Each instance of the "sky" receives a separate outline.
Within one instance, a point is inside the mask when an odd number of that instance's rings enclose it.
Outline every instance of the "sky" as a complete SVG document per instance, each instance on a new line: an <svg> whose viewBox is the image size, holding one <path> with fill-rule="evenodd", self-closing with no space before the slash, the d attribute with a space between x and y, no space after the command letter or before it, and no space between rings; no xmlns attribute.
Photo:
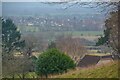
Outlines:
<svg viewBox="0 0 120 80"><path fill-rule="evenodd" d="M0 18L2 15L2 3L0 1ZM1 27L1 26L0 25L0 27Z"/></svg>
<svg viewBox="0 0 120 80"><path fill-rule="evenodd" d="M109 1L113 1L113 2L120 1L120 0L0 0L0 1L2 1L2 2L65 2L65 1L72 1L72 2L69 2L69 4L77 2L77 1L80 2L81 1L81 2L91 2L92 1L92 2L95 2L96 1L97 2L98 1L98 2L100 1L103 2L103 1L109 2ZM14 9L16 8L11 9L9 8L7 9L5 6L7 6L5 5L3 6L3 5L1 5L1 3L0 3L0 17L2 15L2 13L5 13L7 10L14 10L15 11ZM86 8L77 8L80 12L86 12L87 10L88 12L93 12L94 11L96 13L96 10L93 9L93 11L92 11L92 8L91 11L89 11L89 9L86 9ZM62 5L63 6L62 8L68 7L63 5ZM58 9L59 6L58 5L56 9ZM12 7L8 5L7 3L8 7ZM20 5L19 7L23 8ZM50 5L51 9L53 8ZM48 9L45 9L43 12ZM40 8L40 6L36 6ZM43 7L46 7L43 5ZM18 6L15 6L18 7ZM49 9L48 10L49 11ZM32 6L31 6L32 7ZM35 6L34 6L35 7ZM55 7L55 6L54 7ZM3 8L2 7L3 7ZM5 7L5 8L4 8ZM25 10L25 9L24 9ZM99 9L98 9L99 10ZM5 10L6 10L6 11ZM84 10L84 11L83 11ZM5 12L4 11L5 11ZM81 13L82 14L82 13ZM83 14L84 14L84 13Z"/></svg>
<svg viewBox="0 0 120 80"><path fill-rule="evenodd" d="M39 2L40 3L36 2L3 2L2 5L2 12L4 16L11 15L17 15L15 14L20 15L32 15L30 14L34 15L33 14L37 15L42 14L71 14L69 13L74 14L72 13L79 14L100 14L98 13L102 14L98 11L100 11L100 8L93 8L83 7L82 5L82 7L78 4L68 8L69 9L63 10L70 5L66 4L50 4L52 5L48 4L44 4Z"/></svg>
<svg viewBox="0 0 120 80"><path fill-rule="evenodd" d="M120 1L120 0L0 0L3 2L58 2L71 1L78 1L82 2L80 1L85 2L92 2L90 1L95 2L110 2L108 1L112 2L116 2Z"/></svg>

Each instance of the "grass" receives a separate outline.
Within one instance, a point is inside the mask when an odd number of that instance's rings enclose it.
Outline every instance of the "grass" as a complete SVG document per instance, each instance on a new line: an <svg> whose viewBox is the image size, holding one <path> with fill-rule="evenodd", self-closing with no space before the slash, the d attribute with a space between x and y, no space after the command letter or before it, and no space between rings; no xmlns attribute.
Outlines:
<svg viewBox="0 0 120 80"><path fill-rule="evenodd" d="M101 53L96 53L92 54L88 54L86 55L97 56L107 56L112 54L109 53L105 53L107 54Z"/></svg>
<svg viewBox="0 0 120 80"><path fill-rule="evenodd" d="M86 36L90 36L103 35L103 32L101 31L72 31L74 32L70 31L67 31L63 32L54 32L57 34L55 35L63 33L66 34L72 34L74 36L82 36L80 35Z"/></svg>
<svg viewBox="0 0 120 80"><path fill-rule="evenodd" d="M53 76L56 78L118 78L118 65L117 60L116 62L110 63L108 63L105 65L100 66L96 67L92 67L85 69L87 68L83 69L79 69L71 71L70 71L67 73L61 75Z"/></svg>
<svg viewBox="0 0 120 80"><path fill-rule="evenodd" d="M46 33L46 31L39 31L39 28L34 26L18 26L18 29L24 32L24 31L30 31L30 32L41 32L46 34L48 33L49 34L49 32L54 32L55 35L59 35L64 33L64 34L71 34L72 33L73 36L81 36L82 35L82 36L96 36L96 35L103 35L103 31L47 31L47 33Z"/></svg>
<svg viewBox="0 0 120 80"><path fill-rule="evenodd" d="M119 70L120 71L119 69L118 71L118 63L117 61L109 63L108 63L105 65L96 66L92 66L88 68L77 68L74 70L69 70L68 72L61 75L55 75L48 77L51 78L118 78L118 72ZM33 78L34 75L34 78L37 78L37 74L36 76L35 72L30 72L26 74L25 78ZM16 74L15 78L19 78Z"/></svg>

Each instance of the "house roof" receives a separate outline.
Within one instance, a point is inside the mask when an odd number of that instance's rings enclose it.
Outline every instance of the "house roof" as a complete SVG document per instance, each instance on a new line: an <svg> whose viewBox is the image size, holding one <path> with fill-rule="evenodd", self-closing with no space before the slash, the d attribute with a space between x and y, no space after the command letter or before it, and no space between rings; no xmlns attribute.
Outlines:
<svg viewBox="0 0 120 80"><path fill-rule="evenodd" d="M102 59L112 59L112 55L110 54L93 54L95 55L91 54L87 54L79 61L78 66L81 67L86 67L91 65L95 65Z"/></svg>

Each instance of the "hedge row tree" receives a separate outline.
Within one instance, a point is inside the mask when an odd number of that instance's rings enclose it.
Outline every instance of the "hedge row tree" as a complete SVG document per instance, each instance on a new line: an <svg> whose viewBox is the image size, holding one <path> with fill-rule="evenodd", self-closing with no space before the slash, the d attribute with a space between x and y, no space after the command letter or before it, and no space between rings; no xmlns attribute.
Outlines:
<svg viewBox="0 0 120 80"><path fill-rule="evenodd" d="M42 78L43 75L47 77L45 78L47 78L49 74L57 74L61 73L61 74L65 72L67 72L68 69L75 68L75 64L73 60L68 56L58 50L59 49L51 48L53 49L49 49L41 54L40 55L37 61L36 62L36 71L37 75L41 76Z"/></svg>
<svg viewBox="0 0 120 80"><path fill-rule="evenodd" d="M106 29L104 31L104 36L99 38L97 43L96 44L97 46L106 44L114 50L116 52L114 54L118 53L116 54L120 56L120 50L119 43L120 45L119 38L119 26L118 13L120 13L120 11L115 11L117 12L112 12L111 11L110 16L107 20L106 18L105 25Z"/></svg>

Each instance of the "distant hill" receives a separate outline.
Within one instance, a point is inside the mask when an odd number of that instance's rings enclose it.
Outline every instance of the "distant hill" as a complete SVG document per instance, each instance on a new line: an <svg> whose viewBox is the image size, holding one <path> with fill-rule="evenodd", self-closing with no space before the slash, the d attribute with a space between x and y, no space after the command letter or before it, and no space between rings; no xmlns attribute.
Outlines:
<svg viewBox="0 0 120 80"><path fill-rule="evenodd" d="M103 18L104 16L104 15L100 13L99 14L99 10L101 10L100 8L96 9L92 8L94 9L89 8L85 8L80 6L81 5L75 5L67 9L63 9L69 5L67 4L62 5L56 4L45 4L38 2L40 3L36 2L3 2L2 5L2 10L3 16L13 16L11 15L16 16L26 16L30 15L34 16L41 15L62 15L60 14L64 15L68 15L68 16L72 15L76 14L74 15L79 14L83 15L85 14L84 18L85 17L88 17L89 16L90 18L91 14L96 14L96 15L98 14L102 16ZM101 16L97 16L95 17L99 17Z"/></svg>
<svg viewBox="0 0 120 80"><path fill-rule="evenodd" d="M66 4L48 4L33 2L3 2L2 5L2 15L3 17L7 17L12 18L16 25L17 24L22 29L26 30L26 29L23 28L28 28L30 29L30 26L33 29L34 27L38 27L33 31L37 30L38 31L52 31L50 30L57 31L91 31L96 31L103 30L104 24L104 22L105 16L103 12L100 12L101 8L97 8L81 7L81 6L76 4L76 5L73 6L68 8L69 9L63 9L68 6L70 5ZM29 30L27 30L27 31L31 31ZM31 25L29 26L27 25ZM39 26L39 30L38 28Z"/></svg>

